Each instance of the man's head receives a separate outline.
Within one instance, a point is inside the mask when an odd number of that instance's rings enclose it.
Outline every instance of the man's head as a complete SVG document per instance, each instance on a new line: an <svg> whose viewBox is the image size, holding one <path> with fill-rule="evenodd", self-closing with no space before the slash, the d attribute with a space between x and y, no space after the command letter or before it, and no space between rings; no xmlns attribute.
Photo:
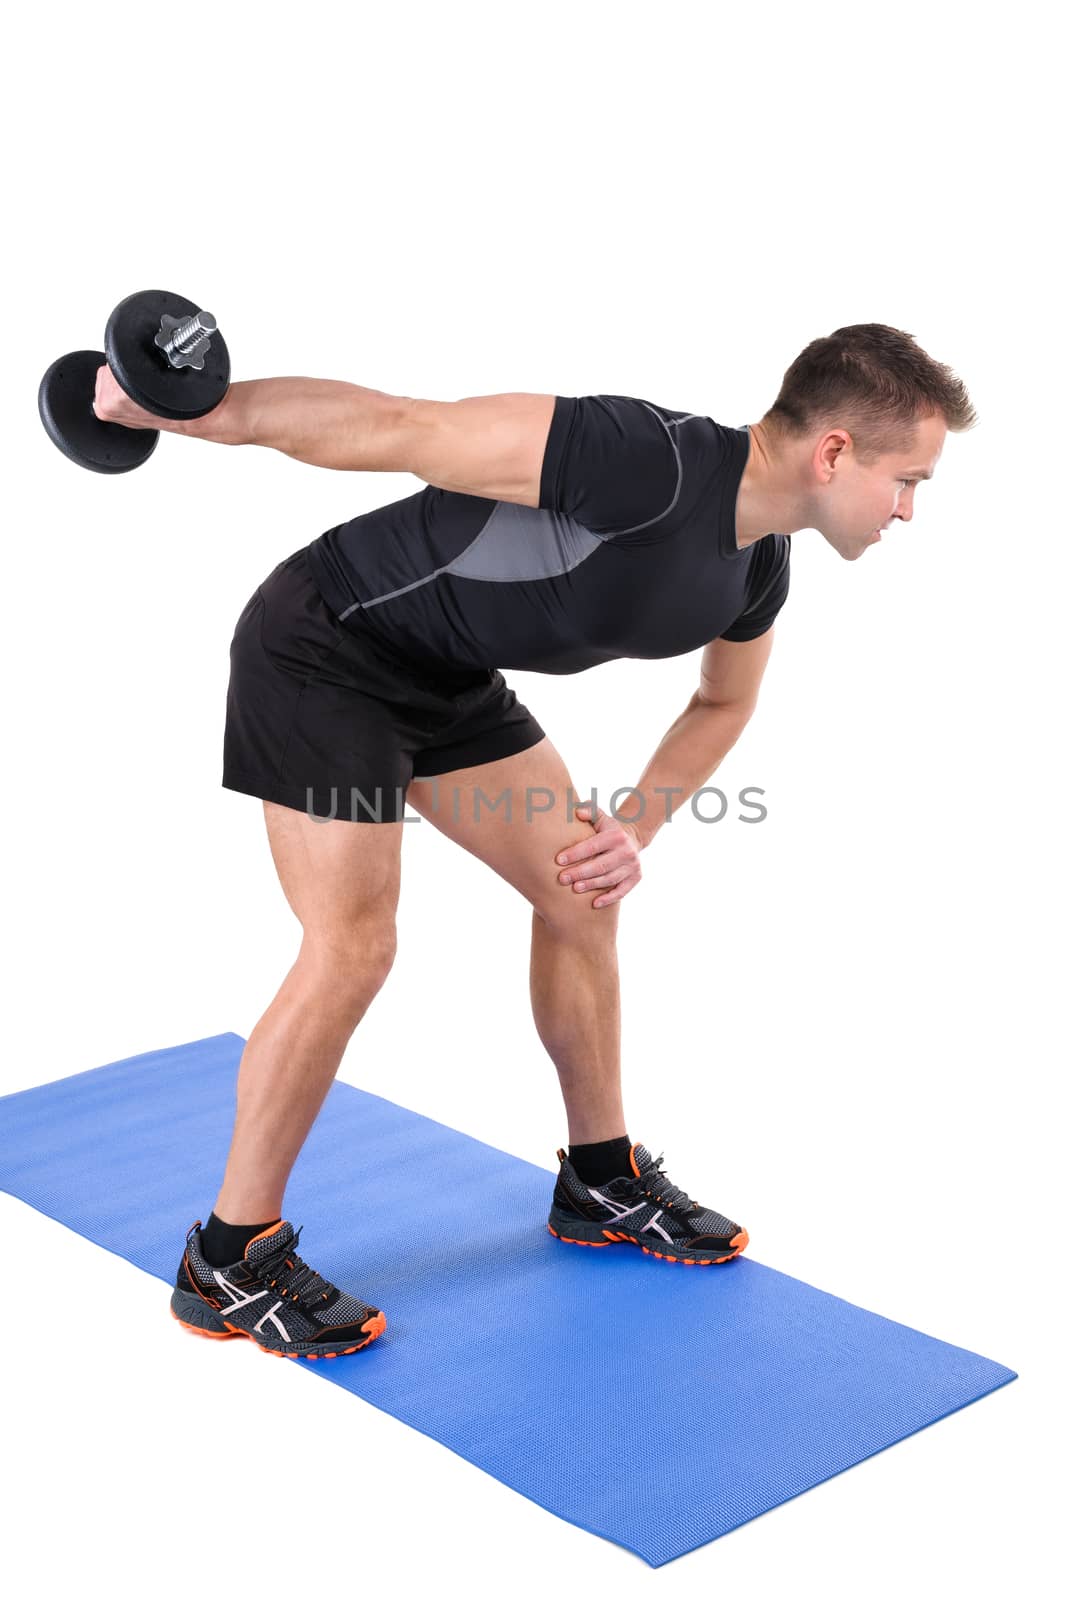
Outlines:
<svg viewBox="0 0 1065 1600"><path fill-rule="evenodd" d="M773 464L772 479L789 485L795 527L816 527L843 559L856 560L893 519L911 520L917 483L933 475L947 432L967 431L978 419L962 382L948 368L928 357L908 334L878 323L844 327L811 343L788 369L776 401L757 427L760 445Z"/></svg>

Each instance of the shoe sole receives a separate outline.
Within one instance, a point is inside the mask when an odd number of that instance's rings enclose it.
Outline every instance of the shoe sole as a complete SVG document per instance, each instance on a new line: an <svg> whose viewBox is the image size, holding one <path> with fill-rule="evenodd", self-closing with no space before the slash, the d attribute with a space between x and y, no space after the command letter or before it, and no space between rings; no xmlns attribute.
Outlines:
<svg viewBox="0 0 1065 1600"><path fill-rule="evenodd" d="M627 1242L635 1245L645 1253L657 1259L685 1265L707 1265L720 1264L733 1259L743 1251L749 1242L747 1231L743 1228L730 1241L730 1253L712 1257L678 1256L654 1250L632 1235L600 1229L594 1230L600 1233L600 1238L576 1238L558 1231L549 1220L547 1224L549 1232L562 1242L593 1247L605 1247L613 1243Z"/></svg>
<svg viewBox="0 0 1065 1600"><path fill-rule="evenodd" d="M355 1353L373 1342L384 1332L387 1325L385 1313L379 1312L365 1323L361 1331L371 1330L367 1338L356 1344L339 1349L299 1349L293 1350L275 1349L262 1343L250 1332L226 1321L219 1313L211 1311L207 1305L185 1291L175 1288L170 1305L171 1314L179 1324L194 1334L215 1339L226 1339L236 1336L246 1337L264 1353L282 1358L299 1359L332 1359L338 1356ZM222 1324L221 1328L206 1325L209 1321ZM200 1318L200 1321L189 1321L190 1316Z"/></svg>

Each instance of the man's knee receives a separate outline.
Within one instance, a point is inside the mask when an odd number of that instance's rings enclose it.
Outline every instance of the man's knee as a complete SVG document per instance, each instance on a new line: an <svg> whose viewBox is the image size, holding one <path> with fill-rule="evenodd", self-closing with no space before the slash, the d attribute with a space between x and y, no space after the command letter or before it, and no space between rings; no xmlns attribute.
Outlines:
<svg viewBox="0 0 1065 1600"><path fill-rule="evenodd" d="M383 985L394 963L397 951L397 934L395 918L392 913L367 914L351 923L305 926L302 955L321 969L323 977L352 989L375 991Z"/></svg>
<svg viewBox="0 0 1065 1600"><path fill-rule="evenodd" d="M559 884L552 880L533 902L534 917L542 922L556 937L571 938L583 942L598 939L612 941L616 938L620 908L620 901L595 909L592 904L596 892L587 890L577 893L571 886Z"/></svg>

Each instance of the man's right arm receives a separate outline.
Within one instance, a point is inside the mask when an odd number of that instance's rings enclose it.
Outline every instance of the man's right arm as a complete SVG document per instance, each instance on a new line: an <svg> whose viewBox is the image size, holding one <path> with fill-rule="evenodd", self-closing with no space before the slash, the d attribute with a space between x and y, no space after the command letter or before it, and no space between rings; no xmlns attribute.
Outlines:
<svg viewBox="0 0 1065 1600"><path fill-rule="evenodd" d="M429 484L453 492L565 513L604 538L634 536L642 543L670 533L668 517L682 486L679 452L671 425L656 407L638 398L610 395L570 396L517 392L438 402L393 395L342 381L287 377L233 383L222 402L204 418L173 422L151 417L124 394L105 365L98 371L95 408L99 420L170 431L228 444L255 444L275 449L305 463L341 471L409 472Z"/></svg>
<svg viewBox="0 0 1065 1600"><path fill-rule="evenodd" d="M346 471L408 472L441 489L538 507L545 445L555 405L555 395L519 393L474 397L448 403L398 396L344 382L295 377L234 382L220 405L204 418L162 425L168 430L225 444L258 444L278 450L308 464Z"/></svg>

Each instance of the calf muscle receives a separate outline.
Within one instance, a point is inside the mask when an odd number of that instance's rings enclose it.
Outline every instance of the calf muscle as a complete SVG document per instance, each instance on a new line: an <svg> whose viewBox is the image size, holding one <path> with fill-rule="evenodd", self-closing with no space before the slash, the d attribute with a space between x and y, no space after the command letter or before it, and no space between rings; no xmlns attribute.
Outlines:
<svg viewBox="0 0 1065 1600"><path fill-rule="evenodd" d="M398 896L401 824L322 823L293 808L263 802L269 843L285 897L304 930L298 958L245 1045L238 1076L236 1122L222 1185L214 1210L224 1221L254 1223L282 1213L284 1192L291 1168L320 1109L353 1032L389 973L395 954L395 913Z"/></svg>

